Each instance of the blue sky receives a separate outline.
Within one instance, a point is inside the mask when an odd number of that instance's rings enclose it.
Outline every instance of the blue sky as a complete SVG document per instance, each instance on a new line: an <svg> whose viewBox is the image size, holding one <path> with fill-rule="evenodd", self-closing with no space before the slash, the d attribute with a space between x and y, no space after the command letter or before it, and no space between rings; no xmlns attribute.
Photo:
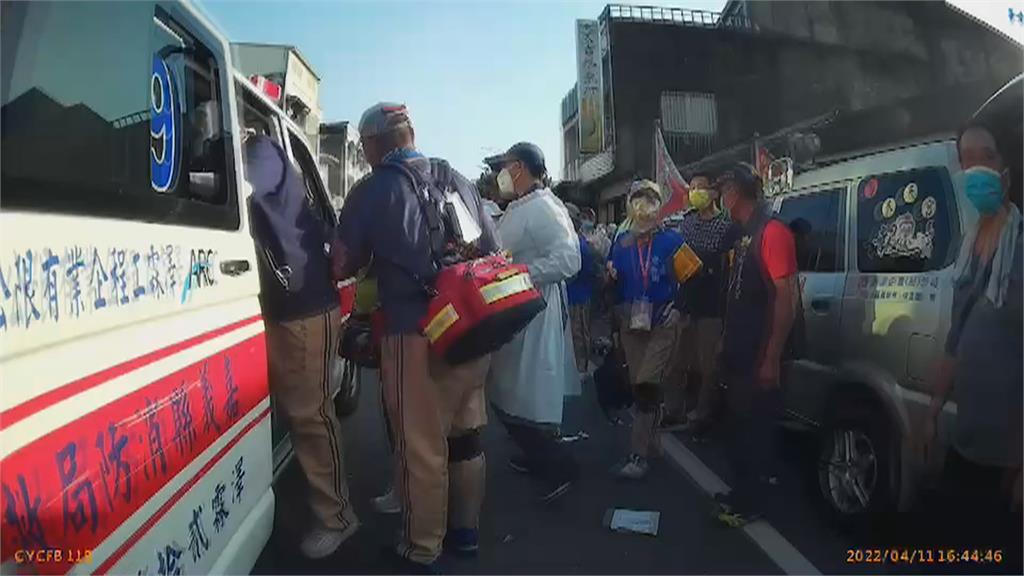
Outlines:
<svg viewBox="0 0 1024 576"><path fill-rule="evenodd" d="M478 176L482 158L523 140L535 142L546 152L548 167L557 178L561 152L560 101L575 82L575 19L598 17L606 3L588 0L499 2L495 1L301 1L283 2L204 0L202 6L232 41L295 44L321 77L321 105L325 121L357 121L363 110L379 100L395 100L407 103L416 129L418 147L427 155L444 157L469 178ZM689 0L685 2L635 2L631 3L708 10L721 10L725 0Z"/></svg>

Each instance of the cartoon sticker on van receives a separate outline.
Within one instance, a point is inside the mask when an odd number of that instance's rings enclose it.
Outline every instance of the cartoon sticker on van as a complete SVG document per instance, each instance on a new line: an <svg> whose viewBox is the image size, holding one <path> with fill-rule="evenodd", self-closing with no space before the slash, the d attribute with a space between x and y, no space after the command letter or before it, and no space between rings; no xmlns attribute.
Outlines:
<svg viewBox="0 0 1024 576"><path fill-rule="evenodd" d="M906 204L913 204L917 200L918 194L918 187L914 182L909 183L903 188L902 195L903 202Z"/></svg>
<svg viewBox="0 0 1024 576"><path fill-rule="evenodd" d="M895 219L882 225L873 239L872 244L878 257L882 258L893 257L901 257L925 259L930 259L932 255L935 232L933 220L928 220L923 231L917 231L917 222L911 212L905 212Z"/></svg>
<svg viewBox="0 0 1024 576"><path fill-rule="evenodd" d="M937 209L937 202L935 198L929 195L922 203L920 209L922 218L926 219L932 219L936 215Z"/></svg>
<svg viewBox="0 0 1024 576"><path fill-rule="evenodd" d="M871 178L864 187L863 194L863 198L866 200L870 200L874 198L877 194L878 188L879 183L877 178Z"/></svg>

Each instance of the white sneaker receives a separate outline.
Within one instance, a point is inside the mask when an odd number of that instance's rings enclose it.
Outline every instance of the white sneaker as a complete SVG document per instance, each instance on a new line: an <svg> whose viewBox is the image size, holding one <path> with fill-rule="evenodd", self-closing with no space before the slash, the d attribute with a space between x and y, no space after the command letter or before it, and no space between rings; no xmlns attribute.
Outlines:
<svg viewBox="0 0 1024 576"><path fill-rule="evenodd" d="M392 486L386 493L371 500L373 506L376 511L382 514L396 514L402 512L401 504Z"/></svg>
<svg viewBox="0 0 1024 576"><path fill-rule="evenodd" d="M304 555L311 559L321 559L333 554L344 541L347 535L342 531L330 530L319 528L314 528L304 537L301 543L301 550Z"/></svg>
<svg viewBox="0 0 1024 576"><path fill-rule="evenodd" d="M620 478L632 480L639 480L643 478L647 475L649 469L649 465L646 458L636 455L631 455L624 465L618 470L617 474Z"/></svg>

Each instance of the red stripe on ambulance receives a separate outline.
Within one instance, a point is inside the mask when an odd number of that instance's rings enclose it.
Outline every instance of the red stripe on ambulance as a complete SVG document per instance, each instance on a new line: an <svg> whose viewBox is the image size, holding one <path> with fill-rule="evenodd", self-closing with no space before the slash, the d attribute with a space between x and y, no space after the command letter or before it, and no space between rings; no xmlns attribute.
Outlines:
<svg viewBox="0 0 1024 576"><path fill-rule="evenodd" d="M241 439L270 415L270 408L266 408L263 412L252 421L224 447L194 476L187 482L166 502L160 508L156 513L149 517L143 525L135 532L106 560L99 567L94 573L98 574L105 574L143 537L152 529L155 524L165 516L168 511L184 497L186 493L198 483Z"/></svg>
<svg viewBox="0 0 1024 576"><path fill-rule="evenodd" d="M202 360L163 377L76 420L66 423L0 461L0 478L2 482L3 560L8 561L17 550L58 549L93 550L232 426L269 397L264 333L260 333ZM131 371L182 348L183 343L146 356L120 365L120 371L104 371L107 380ZM193 345L221 334L227 327L187 341ZM63 573L70 569L70 563L46 565L44 570ZM254 320L232 325L235 329Z"/></svg>
<svg viewBox="0 0 1024 576"><path fill-rule="evenodd" d="M262 316L257 315L154 351L61 386L0 413L0 431L45 409L59 402L97 386L112 379L190 348L248 325L262 320Z"/></svg>

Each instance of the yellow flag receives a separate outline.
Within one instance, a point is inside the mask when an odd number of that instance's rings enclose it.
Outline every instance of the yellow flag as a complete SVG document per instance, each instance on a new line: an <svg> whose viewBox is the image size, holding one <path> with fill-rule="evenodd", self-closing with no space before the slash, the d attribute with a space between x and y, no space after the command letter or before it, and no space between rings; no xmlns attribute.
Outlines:
<svg viewBox="0 0 1024 576"><path fill-rule="evenodd" d="M673 257L673 268L677 279L680 283L684 283L700 271L703 265L701 260L688 244L684 243L677 251Z"/></svg>

